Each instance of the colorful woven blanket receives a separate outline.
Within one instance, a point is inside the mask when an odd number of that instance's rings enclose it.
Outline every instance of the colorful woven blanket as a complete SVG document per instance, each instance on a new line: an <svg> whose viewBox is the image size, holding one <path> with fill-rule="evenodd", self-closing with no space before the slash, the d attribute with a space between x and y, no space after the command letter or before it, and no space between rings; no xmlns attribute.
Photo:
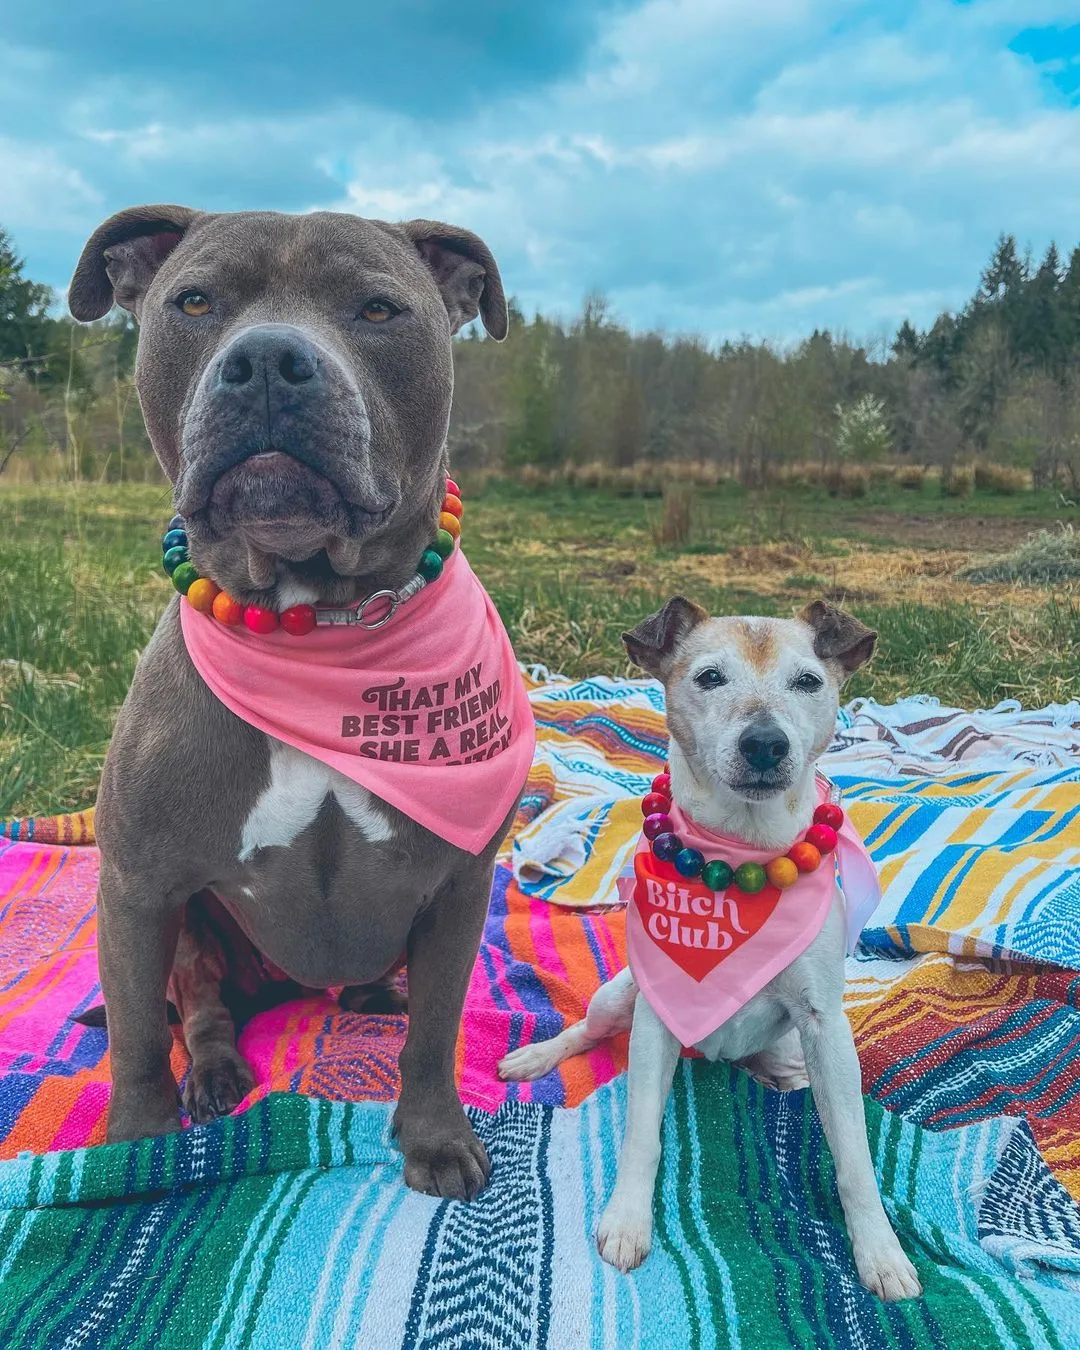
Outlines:
<svg viewBox="0 0 1080 1350"><path fill-rule="evenodd" d="M105 1032L68 1019L99 1000L94 943L95 849L39 841L76 837L71 825L22 821L0 833L0 1158L0 1345L57 1345L668 1346L1080 1345L1080 833L1080 706L964 714L920 700L845 708L827 763L881 867L886 897L849 969L849 1009L862 1059L873 1145L887 1205L928 1289L924 1302L885 1310L857 1286L839 1220L829 1160L807 1094L767 1094L738 1072L686 1061L665 1124L657 1250L638 1274L621 1278L594 1258L589 1235L612 1178L620 1130L625 1044L602 1047L529 1086L500 1084L493 1069L508 1047L558 1031L623 962L622 920L611 883L638 829L636 800L664 754L661 690L649 682L535 680L531 695L540 726L539 751L510 852L500 867L457 1053L462 1090L496 1163L494 1185L470 1208L407 1194L386 1131L404 1019L343 1013L330 997L295 1001L256 1016L240 1037L260 1083L239 1116L165 1140L99 1149L108 1084ZM188 1061L178 1041L172 1065L180 1078Z"/></svg>

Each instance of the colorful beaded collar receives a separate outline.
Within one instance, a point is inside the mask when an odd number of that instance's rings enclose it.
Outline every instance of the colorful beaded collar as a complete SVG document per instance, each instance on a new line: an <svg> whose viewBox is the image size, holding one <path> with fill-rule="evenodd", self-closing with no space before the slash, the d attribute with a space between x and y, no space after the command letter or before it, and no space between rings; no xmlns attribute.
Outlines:
<svg viewBox="0 0 1080 1350"><path fill-rule="evenodd" d="M709 889L721 894L733 885L746 895L758 894L767 883L783 890L795 884L801 874L816 871L825 856L837 847L839 831L845 820L843 809L835 803L824 803L815 808L812 825L789 850L764 864L745 862L734 868L722 858L706 859L700 850L686 846L675 831L670 809L672 804L670 775L666 770L653 779L650 793L643 797L641 804L644 819L643 832L656 859L672 865L683 877L700 879Z"/></svg>
<svg viewBox="0 0 1080 1350"><path fill-rule="evenodd" d="M243 623L250 631L265 635L279 628L293 636L305 636L317 627L349 625L371 630L383 627L400 607L441 575L444 564L459 543L463 510L461 491L456 481L448 478L435 538L422 554L414 577L399 590L384 589L376 592L351 607L335 608L299 604L280 612L253 605L244 606L199 573L188 554L188 540L183 516L174 515L162 540L162 565L177 590L194 609L232 627Z"/></svg>

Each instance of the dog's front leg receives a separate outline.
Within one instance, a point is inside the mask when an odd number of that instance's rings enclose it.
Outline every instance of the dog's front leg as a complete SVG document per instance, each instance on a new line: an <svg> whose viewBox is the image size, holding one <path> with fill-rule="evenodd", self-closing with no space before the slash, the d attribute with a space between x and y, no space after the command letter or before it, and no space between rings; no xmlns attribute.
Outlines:
<svg viewBox="0 0 1080 1350"><path fill-rule="evenodd" d="M644 1261L651 1248L653 1221L653 1194L661 1153L661 1125L680 1051L679 1043L658 1018L642 994L638 993L634 1009L629 1051L627 1119L614 1190L599 1222L596 1238L600 1258L626 1272Z"/></svg>
<svg viewBox="0 0 1080 1350"><path fill-rule="evenodd" d="M170 1065L171 1035L167 1019L166 988L180 928L182 904L169 904L137 879L125 877L103 857L99 884L98 911L99 971L106 1008L112 1085L107 1128L108 1142L118 1142L171 1132L180 1129L177 1089Z"/></svg>
<svg viewBox="0 0 1080 1350"><path fill-rule="evenodd" d="M455 1047L466 991L479 944L490 891L492 869L491 860L475 859L460 870L415 920L407 945L409 1027L400 1057L401 1095L394 1117L394 1129L405 1160L404 1177L407 1185L420 1192L458 1199L472 1199L485 1187L491 1169L486 1150L468 1122L456 1090L454 1075Z"/></svg>
<svg viewBox="0 0 1080 1350"><path fill-rule="evenodd" d="M892 1228L882 1204L867 1139L859 1063L850 1026L841 1006L818 1008L808 999L794 1014L802 1041L812 1094L834 1162L838 1189L859 1276L864 1286L887 1302L920 1295L921 1285L916 1270L904 1252Z"/></svg>

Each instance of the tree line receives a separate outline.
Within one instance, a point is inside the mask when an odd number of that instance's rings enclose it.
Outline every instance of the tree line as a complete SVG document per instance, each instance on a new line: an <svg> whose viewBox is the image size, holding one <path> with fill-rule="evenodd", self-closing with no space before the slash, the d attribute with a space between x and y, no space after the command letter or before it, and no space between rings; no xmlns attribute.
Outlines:
<svg viewBox="0 0 1080 1350"><path fill-rule="evenodd" d="M799 463L863 463L885 458L946 468L976 458L1030 469L1037 484L1064 480L1080 491L1080 246L1065 264L1053 244L1039 263L1019 250L1014 236L1002 235L969 301L957 313L944 312L923 332L905 319L892 339L867 342L822 329L787 347L751 338L713 343L696 336L633 332L618 320L603 296L589 295L573 319L524 314L512 303L511 337L500 347L470 328L455 341L456 386L449 445L455 465L506 472L597 464L620 468L675 460L711 464L752 483L766 478L771 467ZM0 229L0 472L21 476L155 479L159 474L143 430L132 381L136 334L131 317L119 313L85 328L58 314L53 291L29 278L12 239Z"/></svg>

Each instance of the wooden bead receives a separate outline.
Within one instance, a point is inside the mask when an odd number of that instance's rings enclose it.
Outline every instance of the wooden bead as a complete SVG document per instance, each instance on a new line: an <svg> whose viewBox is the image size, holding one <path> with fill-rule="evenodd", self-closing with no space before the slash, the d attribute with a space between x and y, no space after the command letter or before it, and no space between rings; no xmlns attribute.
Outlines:
<svg viewBox="0 0 1080 1350"><path fill-rule="evenodd" d="M424 549L418 564L418 572L426 581L431 582L439 578L443 569L443 557L433 548Z"/></svg>
<svg viewBox="0 0 1080 1350"><path fill-rule="evenodd" d="M653 840L651 846L653 854L661 861L671 861L681 849L681 842L675 833L662 833Z"/></svg>
<svg viewBox="0 0 1080 1350"><path fill-rule="evenodd" d="M446 496L442 505L442 511L451 514L460 519L463 513L463 504L460 498L454 494L448 493Z"/></svg>
<svg viewBox="0 0 1080 1350"><path fill-rule="evenodd" d="M715 892L724 892L731 885L734 878L734 873L728 862L718 859L708 861L702 870L702 879L706 886Z"/></svg>
<svg viewBox="0 0 1080 1350"><path fill-rule="evenodd" d="M180 594L184 595L192 584L200 578L196 568L189 560L178 565L171 574L173 585Z"/></svg>
<svg viewBox="0 0 1080 1350"><path fill-rule="evenodd" d="M768 881L774 886L780 889L785 889L795 883L799 876L799 870L794 861L787 857L777 857L766 864L765 870Z"/></svg>
<svg viewBox="0 0 1080 1350"><path fill-rule="evenodd" d="M316 628L316 612L313 606L306 604L291 606L279 615L280 627L293 636L305 636Z"/></svg>
<svg viewBox="0 0 1080 1350"><path fill-rule="evenodd" d="M242 622L245 607L222 590L216 596L212 605L212 612L215 619L228 626L236 626Z"/></svg>
<svg viewBox="0 0 1080 1350"><path fill-rule="evenodd" d="M831 803L825 803L817 807L813 816L814 823L825 825L838 832L845 819L844 812L838 805Z"/></svg>
<svg viewBox="0 0 1080 1350"><path fill-rule="evenodd" d="M436 533L435 539L432 546L440 555L444 559L448 558L453 551L455 544L455 538L450 532L444 529L440 528Z"/></svg>
<svg viewBox="0 0 1080 1350"><path fill-rule="evenodd" d="M800 873L810 873L817 869L821 861L821 853L814 845L805 841L796 842L788 852L787 856L794 864Z"/></svg>
<svg viewBox="0 0 1080 1350"><path fill-rule="evenodd" d="M765 886L767 879L766 871L760 864L749 862L741 864L734 872L734 881L736 887L744 893L750 895L757 894Z"/></svg>
<svg viewBox="0 0 1080 1350"><path fill-rule="evenodd" d="M646 838L651 841L661 834L671 832L673 828L672 818L665 812L658 812L646 817L643 826L643 832Z"/></svg>
<svg viewBox="0 0 1080 1350"><path fill-rule="evenodd" d="M647 817L654 814L667 811L670 805L670 799L665 795L653 792L646 795L642 800L641 807L643 815Z"/></svg>
<svg viewBox="0 0 1080 1350"><path fill-rule="evenodd" d="M183 546L175 546L164 553L162 561L163 568L167 574L171 576L177 567L182 563L189 561L189 556L187 548Z"/></svg>
<svg viewBox="0 0 1080 1350"><path fill-rule="evenodd" d="M220 590L211 580L204 578L200 578L191 584L186 593L186 598L189 604L197 611L204 614L211 614L214 602Z"/></svg>
<svg viewBox="0 0 1080 1350"><path fill-rule="evenodd" d="M446 481L446 486L445 490L448 495L453 495L461 499L462 492L455 480L448 478Z"/></svg>
<svg viewBox="0 0 1080 1350"><path fill-rule="evenodd" d="M838 841L838 836L836 830L826 824L814 824L806 831L805 840L819 850L820 854L826 854L834 850Z"/></svg>
<svg viewBox="0 0 1080 1350"><path fill-rule="evenodd" d="M188 543L186 531L182 529L170 529L164 536L162 540L162 545L163 553L174 547L186 547Z"/></svg>
<svg viewBox="0 0 1080 1350"><path fill-rule="evenodd" d="M167 530L181 529L182 530L186 528L184 517L179 514L174 514L168 523Z"/></svg>
<svg viewBox="0 0 1080 1350"><path fill-rule="evenodd" d="M671 782L670 775L666 772L656 775L652 781L651 790L666 796L670 796L671 792Z"/></svg>
<svg viewBox="0 0 1080 1350"><path fill-rule="evenodd" d="M250 631L263 635L273 632L278 626L278 616L276 612L262 607L249 605L244 609L243 616L244 623Z"/></svg>
<svg viewBox="0 0 1080 1350"><path fill-rule="evenodd" d="M443 511L440 516L439 521L439 527L449 533L455 540L460 537L461 529L461 523L457 516L453 515L449 512Z"/></svg>
<svg viewBox="0 0 1080 1350"><path fill-rule="evenodd" d="M689 879L700 875L705 861L702 853L698 850L686 846L678 852L674 859L674 866L679 873Z"/></svg>

